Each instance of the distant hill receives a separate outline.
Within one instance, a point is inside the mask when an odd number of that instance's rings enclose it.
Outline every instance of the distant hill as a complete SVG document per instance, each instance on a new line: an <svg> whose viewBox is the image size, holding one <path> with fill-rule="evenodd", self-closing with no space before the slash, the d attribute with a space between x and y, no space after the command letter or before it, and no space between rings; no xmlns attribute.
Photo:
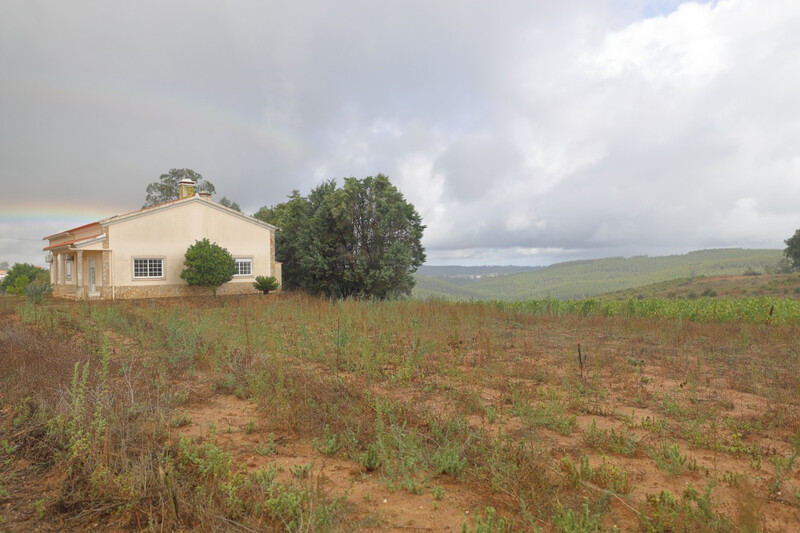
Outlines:
<svg viewBox="0 0 800 533"><path fill-rule="evenodd" d="M782 250L762 249L736 249L701 250L686 254L657 257L639 256L627 258L622 257L564 262L545 267L516 272L510 269L523 267L422 267L416 275L417 284L413 293L414 298L437 298L455 300L489 300L494 299L512 301L546 298L565 299L579 299L681 278L694 278L700 276L733 276L748 273L768 273L773 271L782 254Z"/></svg>

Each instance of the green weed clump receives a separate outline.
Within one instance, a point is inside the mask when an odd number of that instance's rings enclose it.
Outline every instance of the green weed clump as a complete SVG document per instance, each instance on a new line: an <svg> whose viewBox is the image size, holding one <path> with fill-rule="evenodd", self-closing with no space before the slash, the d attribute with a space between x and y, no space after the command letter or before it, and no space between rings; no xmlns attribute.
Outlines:
<svg viewBox="0 0 800 533"><path fill-rule="evenodd" d="M645 503L640 506L640 524L641 530L647 533L657 533L669 531L705 531L722 533L735 530L730 519L714 511L715 506L711 496L715 485L712 481L701 495L693 485L686 486L680 499L676 498L670 491L664 490L656 495L648 495Z"/></svg>
<svg viewBox="0 0 800 533"><path fill-rule="evenodd" d="M634 455L637 451L639 439L625 428L623 428L619 431L613 428L607 430L598 428L594 418L586 431L583 437L584 444L589 447L603 452L614 453L630 456Z"/></svg>
<svg viewBox="0 0 800 533"><path fill-rule="evenodd" d="M660 445L653 448L649 451L650 455L656 463L658 467L668 472L671 476L676 477L681 475L687 470L697 470L698 466L696 460L686 455L681 453L679 445L676 442L671 444L665 440L660 443Z"/></svg>
<svg viewBox="0 0 800 533"><path fill-rule="evenodd" d="M559 507L553 517L553 524L556 532L563 533L597 533L605 531L602 527L603 512L593 512L588 502L584 501L580 511L560 506ZM618 532L618 528L614 527L608 532Z"/></svg>

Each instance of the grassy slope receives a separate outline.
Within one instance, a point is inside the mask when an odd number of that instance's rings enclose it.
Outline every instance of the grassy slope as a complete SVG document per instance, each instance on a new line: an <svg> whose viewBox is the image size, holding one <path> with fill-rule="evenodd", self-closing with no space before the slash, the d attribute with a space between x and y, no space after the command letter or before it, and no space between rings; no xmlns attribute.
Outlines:
<svg viewBox="0 0 800 533"><path fill-rule="evenodd" d="M615 258L575 261L556 264L536 271L486 279L479 279L469 284L454 284L446 280L417 275L417 285L413 294L415 298L472 299L480 300L495 299L514 301L550 297L558 299L583 298L605 293L643 286L674 279L698 276L723 276L740 275L749 270L762 272L776 264L783 253L779 250L735 249L716 249L692 252L687 254L659 257L640 256L628 258Z"/></svg>
<svg viewBox="0 0 800 533"><path fill-rule="evenodd" d="M599 295L594 299L603 300L621 300L655 298L665 299L684 298L692 299L698 297L739 298L766 297L800 299L800 272L791 274L776 274L753 276L724 276L685 278L671 280Z"/></svg>

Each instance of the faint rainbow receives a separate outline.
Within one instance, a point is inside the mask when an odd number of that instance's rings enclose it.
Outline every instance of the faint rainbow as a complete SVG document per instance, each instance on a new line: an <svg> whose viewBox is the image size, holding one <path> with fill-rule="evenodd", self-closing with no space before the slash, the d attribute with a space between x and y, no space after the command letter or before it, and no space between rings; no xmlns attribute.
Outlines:
<svg viewBox="0 0 800 533"><path fill-rule="evenodd" d="M84 205L52 202L52 203L19 204L12 206L0 203L0 236L12 239L23 240L37 240L61 231L67 230L134 210L117 205L103 204Z"/></svg>
<svg viewBox="0 0 800 533"><path fill-rule="evenodd" d="M122 109L136 109L137 116L146 111L159 115L169 115L196 124L204 123L212 127L227 127L255 137L259 143L292 157L300 156L305 148L298 136L262 114L247 113L240 109L216 105L213 101L201 99L193 95L173 93L164 90L156 91L148 87L137 87L111 83L107 79L98 77L77 77L72 74L59 76L48 73L26 71L22 73L6 73L5 83L17 86L20 91L38 93L56 92L68 96L80 96L95 100L102 99Z"/></svg>

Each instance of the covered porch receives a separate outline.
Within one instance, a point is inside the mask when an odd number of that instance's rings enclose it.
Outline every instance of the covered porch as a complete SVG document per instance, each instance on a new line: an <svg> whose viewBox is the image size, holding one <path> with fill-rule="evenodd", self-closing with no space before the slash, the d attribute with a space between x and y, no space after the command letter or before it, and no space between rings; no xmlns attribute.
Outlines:
<svg viewBox="0 0 800 533"><path fill-rule="evenodd" d="M111 281L111 250L104 249L105 234L97 238L79 242L71 242L59 244L46 248L50 253L47 260L51 263L50 270L51 282L53 286L53 295L57 297L75 299L113 299L113 293Z"/></svg>

